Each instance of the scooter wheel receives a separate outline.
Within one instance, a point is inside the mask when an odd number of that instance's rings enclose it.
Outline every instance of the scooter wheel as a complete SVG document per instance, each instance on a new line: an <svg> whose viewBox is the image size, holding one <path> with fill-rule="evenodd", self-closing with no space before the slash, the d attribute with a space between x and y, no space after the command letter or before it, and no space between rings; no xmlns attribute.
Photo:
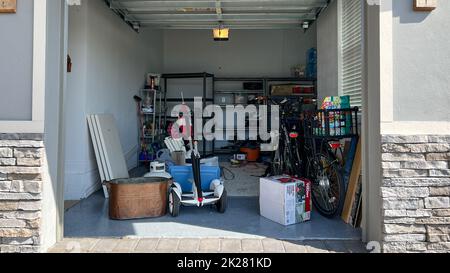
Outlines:
<svg viewBox="0 0 450 273"><path fill-rule="evenodd" d="M220 199L216 205L218 213L225 213L227 209L228 203L227 191L225 190L224 190L222 195Z"/></svg>
<svg viewBox="0 0 450 273"><path fill-rule="evenodd" d="M178 217L179 215L181 203L181 201L179 197L173 189L171 189L169 195L169 212L172 217Z"/></svg>

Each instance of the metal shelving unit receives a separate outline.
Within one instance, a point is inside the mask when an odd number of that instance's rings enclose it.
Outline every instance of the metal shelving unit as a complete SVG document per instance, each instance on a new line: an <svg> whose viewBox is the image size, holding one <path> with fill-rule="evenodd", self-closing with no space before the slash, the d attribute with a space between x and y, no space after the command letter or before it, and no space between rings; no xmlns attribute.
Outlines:
<svg viewBox="0 0 450 273"><path fill-rule="evenodd" d="M252 77L223 77L219 78L215 78L214 81L215 98L220 95L232 95L232 100L233 100L231 104L223 104L222 102L218 103L217 100L215 103L224 108L229 105L235 106L240 105L246 107L253 104L247 103L236 103L236 96L249 96L253 95L258 96L265 96L267 92L266 87L266 83L264 78ZM243 86L246 82L251 83L260 83L263 89L257 90L245 90ZM220 83L228 83L241 84L240 88L224 89L217 86ZM227 149L215 149L214 153L228 154L234 151ZM255 130L255 128L250 128L248 124L245 129L238 130L237 128L233 129L237 131L242 131L244 130L249 132ZM226 128L223 130L218 130L225 134ZM247 116L246 121L250 120Z"/></svg>
<svg viewBox="0 0 450 273"><path fill-rule="evenodd" d="M167 98L168 91L170 87L169 82L170 80L191 79L201 79L202 81L203 94L202 99L202 106L204 110L208 102L214 102L214 75L206 72L202 73L181 73L163 74L162 79L164 83L164 124L167 124L167 119L176 119L167 114L168 107L167 104L169 102L180 102L178 103L187 102L193 102L195 98L184 98L184 100L181 98ZM215 141L212 141L212 150L210 154L207 153L206 141L202 141L203 146L202 155L204 157L214 154L215 145ZM208 79L212 79L212 97L207 96ZM205 126L205 120L203 124Z"/></svg>
<svg viewBox="0 0 450 273"><path fill-rule="evenodd" d="M264 78L244 77L231 77L227 78L214 78L214 83L216 88L216 83L221 82L252 82L261 83L263 87L263 89L259 90L243 90L245 89L237 90L217 90L215 87L215 93L218 94L222 93L223 94L259 94L263 95L266 93L265 86L265 80Z"/></svg>
<svg viewBox="0 0 450 273"><path fill-rule="evenodd" d="M283 96L285 97L306 96L312 97L317 97L317 80L312 78L305 78L285 77L275 78L277 77L273 78L266 78L265 81L265 88L267 96L271 96L270 92L272 91L270 89L271 83L293 83L293 84L297 83L304 84L308 84L314 86L314 93L301 94L289 96Z"/></svg>
<svg viewBox="0 0 450 273"><path fill-rule="evenodd" d="M215 96L220 94L241 95L257 95L283 99L287 98L290 99L298 99L302 97L313 99L317 99L317 80L310 78L277 77L227 77L223 78L214 78L215 86ZM314 86L314 93L297 94L290 96L271 96L271 84L276 83L286 83L310 85ZM262 90L219 90L216 84L220 82L241 82L242 84L245 82L252 82L261 83L263 87ZM221 149L222 150L215 150L216 153L229 152L225 150ZM219 106L226 107L226 104L220 104L219 102ZM248 106L250 104L240 104L244 106ZM246 130L250 130L252 128L246 128ZM235 105L234 100L232 105Z"/></svg>
<svg viewBox="0 0 450 273"><path fill-rule="evenodd" d="M140 155L143 148L151 145L156 142L161 140L162 131L161 124L163 109L162 105L163 95L161 90L157 89L141 89L139 92L140 96L143 100L141 104L140 115L140 121L141 125L139 129L139 144L140 149L138 153L138 160L139 164L148 162L148 160L141 160ZM144 104L146 100L151 100L151 108L148 108L149 105ZM151 130L146 130L148 124L151 124ZM152 109L151 111L148 109Z"/></svg>

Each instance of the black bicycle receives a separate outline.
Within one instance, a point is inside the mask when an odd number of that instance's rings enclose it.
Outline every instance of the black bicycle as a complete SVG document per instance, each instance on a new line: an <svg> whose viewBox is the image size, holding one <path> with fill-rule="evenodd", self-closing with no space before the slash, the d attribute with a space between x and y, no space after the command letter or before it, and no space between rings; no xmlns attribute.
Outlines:
<svg viewBox="0 0 450 273"><path fill-rule="evenodd" d="M280 126L278 134L278 149L276 150L272 159L270 175L290 175L296 177L301 177L302 173L302 164L300 142L300 138L301 134L300 130L301 124L299 117L296 113L299 112L301 102L292 102L288 100L284 100L279 102L272 101L273 104L278 104L280 107Z"/></svg>
<svg viewBox="0 0 450 273"><path fill-rule="evenodd" d="M302 113L303 126L305 131L305 143L303 149L304 160L306 164L306 177L312 181L312 198L315 208L325 217L332 218L341 213L345 200L346 188L342 173L342 165L337 156L337 150L342 149L339 140L358 136L358 108L351 109L323 110Z"/></svg>
<svg viewBox="0 0 450 273"><path fill-rule="evenodd" d="M342 154L341 139L350 138L358 135L358 108L329 110L301 111L303 100L295 102L285 99L280 102L272 101L272 103L280 106L280 112L279 145L273 156L271 165L268 171L268 176L277 175L290 175L294 177L310 179L312 183L312 199L315 207L319 213L328 218L332 218L341 213L345 201L346 189L342 171L343 164L337 155Z"/></svg>

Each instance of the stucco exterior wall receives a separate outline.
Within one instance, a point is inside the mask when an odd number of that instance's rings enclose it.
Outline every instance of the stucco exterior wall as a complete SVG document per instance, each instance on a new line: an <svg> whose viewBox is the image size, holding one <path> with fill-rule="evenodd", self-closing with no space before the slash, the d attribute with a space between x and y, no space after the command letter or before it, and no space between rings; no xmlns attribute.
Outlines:
<svg viewBox="0 0 450 273"><path fill-rule="evenodd" d="M381 28L383 35L392 34L392 43L387 44L381 35L381 59L385 67L389 68L389 62L392 58L392 73L381 73L380 83L393 81L392 90L383 88L384 84L380 90L383 103L381 108L382 122L381 126L382 172L382 185L380 193L383 213L381 226L383 231L382 246L384 252L450 252L449 212L450 204L449 181L450 175L448 163L450 159L449 155L450 111L448 107L449 103L450 63L449 34L450 20L448 16L450 9L450 1L438 0L437 8L431 12L419 12L413 11L412 1L399 1L385 0L386 7ZM387 18L391 11L392 18Z"/></svg>
<svg viewBox="0 0 450 273"><path fill-rule="evenodd" d="M48 5L42 1L38 7L31 1L23 1L18 5L17 14L1 14L0 19L1 26L0 33L3 37L10 37L0 43L0 89L1 101L0 106L2 113L6 111L6 115L1 114L0 121L0 252L38 252L43 251L56 242L57 232L57 191L58 179L57 175L59 150L58 141L58 118L61 65L60 41L61 29L60 5ZM47 22L47 14L53 15Z"/></svg>
<svg viewBox="0 0 450 273"><path fill-rule="evenodd" d="M438 0L438 8L431 12L415 12L412 8L412 1L393 0L393 20L394 92L394 121L450 121L450 72L450 37L449 33L450 25L450 1L444 0Z"/></svg>
<svg viewBox="0 0 450 273"><path fill-rule="evenodd" d="M0 80L0 92L1 96L0 103L0 120L14 120L29 121L32 117L32 111L31 107L32 101L32 75L33 41L33 11L34 1L21 1L20 7L15 14L1 14L0 19L0 35L1 39L0 46L0 76L2 80Z"/></svg>

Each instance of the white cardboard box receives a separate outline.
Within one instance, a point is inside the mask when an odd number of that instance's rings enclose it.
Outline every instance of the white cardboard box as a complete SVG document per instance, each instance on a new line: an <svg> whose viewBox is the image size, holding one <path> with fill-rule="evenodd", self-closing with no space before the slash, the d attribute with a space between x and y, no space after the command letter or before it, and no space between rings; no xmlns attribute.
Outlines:
<svg viewBox="0 0 450 273"><path fill-rule="evenodd" d="M302 180L285 176L277 176L279 177L261 178L260 181L260 214L265 218L286 226L308 221L311 219L311 182L307 180ZM287 179L289 183L284 183Z"/></svg>

